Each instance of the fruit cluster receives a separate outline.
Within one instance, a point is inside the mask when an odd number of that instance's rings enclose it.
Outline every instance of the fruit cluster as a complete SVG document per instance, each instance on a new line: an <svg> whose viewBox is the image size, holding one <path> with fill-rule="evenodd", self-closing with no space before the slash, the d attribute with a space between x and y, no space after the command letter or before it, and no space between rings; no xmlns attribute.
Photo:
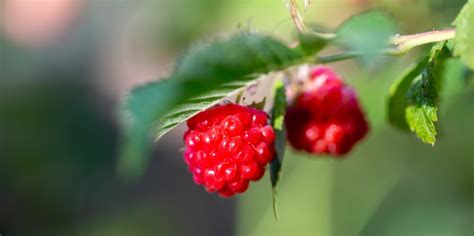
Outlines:
<svg viewBox="0 0 474 236"><path fill-rule="evenodd" d="M184 135L186 149L184 153L184 158L189 167L196 184L203 185L210 192L218 192L221 196L229 197L247 190L250 181L257 181L264 175L266 165L274 158L274 143L275 135L271 126L267 124L268 118L266 112L234 104L225 104L216 106L198 114L187 122L188 130Z"/></svg>
<svg viewBox="0 0 474 236"><path fill-rule="evenodd" d="M273 128L268 123L268 118L266 112L235 104L225 104L213 107L196 115L187 121L188 129L184 135L186 148L184 154L184 158L196 183L205 187L208 192L218 192L220 196L228 197L245 192L249 185L249 181L259 180L264 174L266 165L273 159L275 154L274 145L275 136ZM369 128L359 104L355 91L343 83L339 76L327 67L320 66L311 70L310 79L302 93L296 95L295 102L286 111L285 120L288 141L296 150L302 150L315 154L326 154L336 156L344 155L351 150L353 146L367 134Z"/></svg>

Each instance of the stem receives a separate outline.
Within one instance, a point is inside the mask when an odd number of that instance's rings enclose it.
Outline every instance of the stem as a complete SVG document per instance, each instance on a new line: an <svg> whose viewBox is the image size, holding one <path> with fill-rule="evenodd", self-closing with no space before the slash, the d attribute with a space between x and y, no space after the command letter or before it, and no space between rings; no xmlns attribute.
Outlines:
<svg viewBox="0 0 474 236"><path fill-rule="evenodd" d="M394 36L391 41L396 47L391 50L389 49L386 53L390 55L401 55L405 54L410 50L415 47L426 44L431 43L443 41L455 38L455 29L447 29L445 30L439 30L420 33L411 35L399 36Z"/></svg>
<svg viewBox="0 0 474 236"><path fill-rule="evenodd" d="M326 56L319 57L317 60L318 63L325 64L339 61L357 58L358 57L362 55L362 53L356 52L345 52L343 53L342 53Z"/></svg>
<svg viewBox="0 0 474 236"><path fill-rule="evenodd" d="M303 33L307 32L307 30L306 26L303 21L303 18L300 13L298 9L296 0L285 0L287 7L290 12L291 17L295 25L295 26L299 33Z"/></svg>
<svg viewBox="0 0 474 236"><path fill-rule="evenodd" d="M403 55L407 53L412 49L418 46L447 40L455 38L455 29L448 29L444 30L439 30L401 36L399 35L392 37L390 41L391 46L383 51L385 55L394 56L398 56ZM317 58L316 61L318 63L328 63L351 59L359 57L363 55L363 53L351 51L341 53L327 56L322 56ZM332 37L336 37L335 35Z"/></svg>

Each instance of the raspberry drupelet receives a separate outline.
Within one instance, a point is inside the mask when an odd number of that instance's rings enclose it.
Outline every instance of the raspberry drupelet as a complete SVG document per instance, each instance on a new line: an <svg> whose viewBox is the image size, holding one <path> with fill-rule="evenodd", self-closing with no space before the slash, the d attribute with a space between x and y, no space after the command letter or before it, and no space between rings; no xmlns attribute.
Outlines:
<svg viewBox="0 0 474 236"><path fill-rule="evenodd" d="M310 81L305 91L297 96L293 105L289 107L285 116L285 122L287 130L287 136L288 140L293 147L298 150L302 150L316 154L326 154L336 156L344 155L350 151L354 145L366 135L369 129L355 92L352 88L344 84L337 74L327 66L318 66L311 70Z"/></svg>
<svg viewBox="0 0 474 236"><path fill-rule="evenodd" d="M257 181L264 175L265 167L274 157L274 143L275 135L273 129L267 122L268 118L266 112L235 104L218 105L200 113L187 121L188 130L184 134L185 147L184 159L187 164L196 184L203 185L208 192L217 192L224 197L230 197L235 194L245 192L249 185L249 181Z"/></svg>

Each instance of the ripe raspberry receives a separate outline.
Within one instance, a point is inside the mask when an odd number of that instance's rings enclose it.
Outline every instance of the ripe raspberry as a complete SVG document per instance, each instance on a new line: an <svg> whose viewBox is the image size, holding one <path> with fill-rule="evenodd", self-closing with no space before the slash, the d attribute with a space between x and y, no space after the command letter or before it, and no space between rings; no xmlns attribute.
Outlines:
<svg viewBox="0 0 474 236"><path fill-rule="evenodd" d="M289 107L285 116L285 122L287 129L287 137L291 145L296 149L318 154L327 154L338 156L345 154L350 151L354 144L363 138L367 133L369 128L359 105L355 91L343 83L337 74L327 67L323 66L318 66L311 71L309 84L306 91L296 97L294 105Z"/></svg>
<svg viewBox="0 0 474 236"><path fill-rule="evenodd" d="M262 111L234 104L216 106L200 113L187 121L188 129L184 135L186 149L184 153L184 159L187 164L196 184L203 185L208 192L217 192L224 197L230 197L237 193L242 193L246 191L249 185L249 181L259 180L264 174L266 164L274 158L274 144L275 135L272 127L267 124L267 114Z"/></svg>

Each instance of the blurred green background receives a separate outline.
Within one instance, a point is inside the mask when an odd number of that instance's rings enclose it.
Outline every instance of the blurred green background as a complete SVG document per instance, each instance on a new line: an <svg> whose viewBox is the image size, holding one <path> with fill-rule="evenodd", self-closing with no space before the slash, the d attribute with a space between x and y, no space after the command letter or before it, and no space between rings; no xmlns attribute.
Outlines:
<svg viewBox="0 0 474 236"><path fill-rule="evenodd" d="M474 87L462 80L462 67L457 60L449 61L440 109L439 140L434 147L423 144L413 136L393 129L385 122L385 100L390 82L426 48L417 49L405 56L394 58L380 58L376 67L369 70L352 61L331 64L345 79L357 89L371 124L371 134L344 160L317 158L287 150L278 198L280 220L276 222L273 217L269 176L254 185L243 195L228 200L209 194L194 184L180 153L182 128L178 128L155 146L152 160L143 177L136 181L124 181L116 175L117 152L120 142L120 130L116 116L120 101L128 90L139 84L162 77L170 71L179 52L194 43L249 30L271 35L289 43L294 40L294 29L283 1L262 0L4 0L0 3L0 135L0 235L255 235L410 235L474 235ZM384 10L395 19L402 34L447 28L465 1L459 0L313 0L304 14L305 21L333 29L350 16L371 9ZM338 50L332 48L322 53L329 54Z"/></svg>

